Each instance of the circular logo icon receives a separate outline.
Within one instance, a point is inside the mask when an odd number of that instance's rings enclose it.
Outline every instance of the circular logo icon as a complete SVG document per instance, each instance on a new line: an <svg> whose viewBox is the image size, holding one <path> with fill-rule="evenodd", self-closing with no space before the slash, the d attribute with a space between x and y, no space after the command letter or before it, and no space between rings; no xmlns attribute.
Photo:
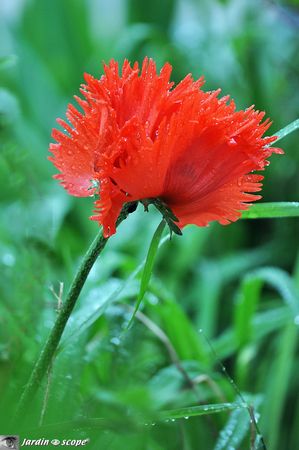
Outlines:
<svg viewBox="0 0 299 450"><path fill-rule="evenodd" d="M52 441L51 439L51 444L55 446L58 446L60 443L61 442L57 439L53 439Z"/></svg>

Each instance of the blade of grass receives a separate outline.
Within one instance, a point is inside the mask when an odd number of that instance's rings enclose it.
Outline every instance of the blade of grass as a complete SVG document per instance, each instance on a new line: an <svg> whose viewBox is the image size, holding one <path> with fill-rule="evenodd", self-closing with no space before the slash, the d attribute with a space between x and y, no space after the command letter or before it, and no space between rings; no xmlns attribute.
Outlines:
<svg viewBox="0 0 299 450"><path fill-rule="evenodd" d="M272 449L278 448L279 436L281 432L282 415L286 406L288 392L288 388L292 375L292 369L295 361L296 347L298 335L298 327L292 322L288 323L280 337L277 351L278 355L275 359L272 366L269 371L268 388L264 403L264 407L262 413L262 419L263 429L267 430L268 436L269 448Z"/></svg>
<svg viewBox="0 0 299 450"><path fill-rule="evenodd" d="M149 247L143 272L142 274L140 288L135 307L134 311L126 329L128 330L131 326L138 310L142 300L148 288L149 283L151 276L153 268L154 262L157 252L159 246L160 240L166 224L166 221L163 219L158 226L154 234Z"/></svg>
<svg viewBox="0 0 299 450"><path fill-rule="evenodd" d="M253 330L253 319L258 303L260 296L262 285L262 281L259 277L245 276L241 284L237 297L237 299L234 311L234 328L236 335L236 342L238 346L243 347L251 341Z"/></svg>
<svg viewBox="0 0 299 450"><path fill-rule="evenodd" d="M285 127L279 130L278 132L274 133L274 137L275 135L277 138L275 142L272 143L275 144L280 140L284 138L284 137L298 129L299 129L299 119L296 119L296 120L292 122Z"/></svg>
<svg viewBox="0 0 299 450"><path fill-rule="evenodd" d="M249 210L242 213L242 219L259 219L272 218L295 217L299 217L299 202L270 202L268 203L261 203L251 206Z"/></svg>
<svg viewBox="0 0 299 450"><path fill-rule="evenodd" d="M160 416L162 420L170 420L175 419L188 418L192 417L212 414L239 409L245 409L248 407L244 404L235 402L233 403L229 403L211 404L195 406L163 411Z"/></svg>

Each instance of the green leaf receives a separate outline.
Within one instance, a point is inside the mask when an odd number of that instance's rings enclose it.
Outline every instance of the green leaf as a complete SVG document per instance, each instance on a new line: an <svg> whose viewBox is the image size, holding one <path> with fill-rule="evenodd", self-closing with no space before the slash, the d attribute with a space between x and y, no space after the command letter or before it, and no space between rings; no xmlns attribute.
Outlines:
<svg viewBox="0 0 299 450"><path fill-rule="evenodd" d="M161 419L168 420L186 418L192 417L212 414L239 409L247 409L247 404L239 403L229 403L211 404L187 407L165 411L161 412Z"/></svg>
<svg viewBox="0 0 299 450"><path fill-rule="evenodd" d="M299 119L298 119L294 121L274 134L277 138L276 140L272 145L276 144L277 142L296 130L299 129Z"/></svg>
<svg viewBox="0 0 299 450"><path fill-rule="evenodd" d="M140 289L134 311L132 316L127 327L127 330L131 326L137 312L139 308L141 302L148 288L149 283L151 276L153 268L154 262L157 252L159 246L160 240L166 224L166 221L163 219L158 226L153 236L148 252L141 280Z"/></svg>
<svg viewBox="0 0 299 450"><path fill-rule="evenodd" d="M252 206L250 210L242 212L242 219L259 219L272 218L295 217L299 217L299 202L270 202L268 203L259 203Z"/></svg>

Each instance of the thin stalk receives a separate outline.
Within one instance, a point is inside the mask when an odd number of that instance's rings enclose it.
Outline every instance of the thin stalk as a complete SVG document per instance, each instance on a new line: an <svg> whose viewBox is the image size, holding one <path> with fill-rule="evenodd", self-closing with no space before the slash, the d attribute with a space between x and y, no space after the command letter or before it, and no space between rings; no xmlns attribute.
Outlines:
<svg viewBox="0 0 299 450"><path fill-rule="evenodd" d="M48 338L43 348L33 369L29 380L22 393L15 417L15 421L18 422L33 399L44 377L48 371L54 357L61 338L67 323L72 312L91 269L96 260L106 245L108 238L103 237L102 231L100 231L87 251L82 261L72 282L66 298L56 320ZM122 210L117 221L117 227L134 209L135 204L127 203Z"/></svg>
<svg viewBox="0 0 299 450"><path fill-rule="evenodd" d="M275 145L278 141L284 138L284 137L298 129L299 129L299 119L296 119L296 120L289 124L285 127L279 130L278 132L274 133L274 137L275 136L278 138L270 145Z"/></svg>

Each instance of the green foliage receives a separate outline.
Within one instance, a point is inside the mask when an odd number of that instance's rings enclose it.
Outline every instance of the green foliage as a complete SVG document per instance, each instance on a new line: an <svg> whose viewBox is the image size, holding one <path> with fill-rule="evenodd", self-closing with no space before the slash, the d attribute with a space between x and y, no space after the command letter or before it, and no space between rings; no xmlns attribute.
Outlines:
<svg viewBox="0 0 299 450"><path fill-rule="evenodd" d="M296 449L299 441L298 423L299 413L298 387L299 263L298 205L299 185L298 130L298 120L276 132L298 116L298 12L293 1L283 3L233 0L145 2L141 0L120 1L25 0L21 2L0 2L0 169L2 220L0 224L0 357L1 433L20 434L21 438L89 438L88 449L212 450L262 448L261 440L255 435L247 408L219 364L220 359L248 404L252 405L257 422L269 450ZM205 75L208 89L222 88L224 94L230 93L240 109L254 103L275 121L268 134L278 135L284 150L285 156L273 156L264 183L264 203L254 205L242 218L265 218L239 221L227 227L214 224L207 228L187 227L181 237L161 238L161 225L150 248L151 239L162 217L153 207L145 214L141 206L119 228L94 266L66 329L52 365L22 423L10 425L14 409L40 350L48 335L82 256L98 230L96 224L88 220L92 207L92 199L71 198L51 179L54 169L47 161L47 150L55 118L63 115L67 104L78 91L85 70L99 77L102 59L118 58L141 59L145 55L154 57L160 66L167 59L174 67L173 79L177 81L190 71L196 76ZM132 326L126 330L137 299L140 304Z"/></svg>

